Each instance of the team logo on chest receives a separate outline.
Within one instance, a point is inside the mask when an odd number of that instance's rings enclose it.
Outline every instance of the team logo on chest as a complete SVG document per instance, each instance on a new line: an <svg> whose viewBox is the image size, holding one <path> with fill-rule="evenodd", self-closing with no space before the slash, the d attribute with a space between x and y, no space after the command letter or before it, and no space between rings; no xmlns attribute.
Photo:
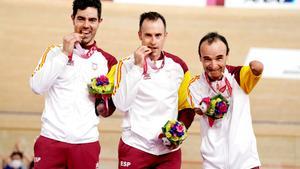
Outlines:
<svg viewBox="0 0 300 169"><path fill-rule="evenodd" d="M93 69L91 70L95 70L94 71L98 69L98 64L96 63L92 63L91 68Z"/></svg>

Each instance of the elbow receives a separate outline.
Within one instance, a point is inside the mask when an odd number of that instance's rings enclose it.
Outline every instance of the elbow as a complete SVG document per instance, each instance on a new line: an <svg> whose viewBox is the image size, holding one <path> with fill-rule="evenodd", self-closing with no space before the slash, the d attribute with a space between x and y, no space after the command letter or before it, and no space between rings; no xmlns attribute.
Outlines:
<svg viewBox="0 0 300 169"><path fill-rule="evenodd" d="M191 125L193 121L195 116L195 112L194 110L190 108L185 108L187 109L184 109L178 112L179 113L178 116L178 121L179 121L183 122L186 128L188 129Z"/></svg>
<svg viewBox="0 0 300 169"><path fill-rule="evenodd" d="M129 98L124 97L121 93L114 93L116 94L112 95L112 100L116 108L117 109L122 112L126 112L130 109L129 108L131 101L128 101L131 99Z"/></svg>
<svg viewBox="0 0 300 169"><path fill-rule="evenodd" d="M42 95L44 92L38 88L32 87L31 88L32 90L35 94Z"/></svg>
<svg viewBox="0 0 300 169"><path fill-rule="evenodd" d="M117 109L122 112L124 112L128 111L128 109L125 105L121 104L119 104L114 101L114 102L116 109Z"/></svg>
<svg viewBox="0 0 300 169"><path fill-rule="evenodd" d="M30 80L30 85L31 89L35 94L42 95L45 91L40 87L41 85L40 86L37 82L36 84L31 78Z"/></svg>
<svg viewBox="0 0 300 169"><path fill-rule="evenodd" d="M115 106L119 111L124 112L128 111L128 107L127 109L124 105L116 104L115 105Z"/></svg>

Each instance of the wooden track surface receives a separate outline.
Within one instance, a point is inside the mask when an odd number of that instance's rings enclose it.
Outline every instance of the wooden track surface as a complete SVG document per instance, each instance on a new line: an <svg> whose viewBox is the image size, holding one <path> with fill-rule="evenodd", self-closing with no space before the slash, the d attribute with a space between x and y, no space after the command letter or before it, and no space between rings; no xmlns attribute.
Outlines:
<svg viewBox="0 0 300 169"><path fill-rule="evenodd" d="M139 15L145 11L158 11L166 17L167 23L168 38L164 49L180 56L187 62L192 74L199 74L201 70L197 54L197 47L199 39L209 31L217 31L227 37L231 49L229 64L243 64L250 47L283 48L300 49L300 15L299 10L279 10L231 9L210 7L206 8L141 5L115 4L110 2L103 2L103 21L100 26L96 39L99 46L119 58L129 55L139 44L137 33ZM8 155L16 140L21 140L26 152L32 153L33 139L39 134L40 120L40 115L43 108L43 98L32 93L28 84L28 80L44 50L48 45L61 43L62 37L72 31L72 23L70 19L71 9L71 0L54 0L50 1L44 0L0 0L0 7L0 90L0 155ZM256 135L260 157L263 164L263 169L293 169L300 168L300 113L299 106L300 80L262 79L251 94L251 105L254 127ZM117 112L113 117L101 120L100 129L102 133L101 137L102 151L102 169L111 169L116 168L116 161L117 145L120 135L121 115ZM201 161L199 149L200 139L199 124L196 119L192 127L190 136L183 147L183 169L201 168Z"/></svg>

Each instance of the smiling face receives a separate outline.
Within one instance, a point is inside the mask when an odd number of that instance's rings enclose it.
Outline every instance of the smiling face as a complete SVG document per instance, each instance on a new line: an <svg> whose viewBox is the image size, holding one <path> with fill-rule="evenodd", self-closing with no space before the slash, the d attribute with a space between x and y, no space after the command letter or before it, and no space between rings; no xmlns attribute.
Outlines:
<svg viewBox="0 0 300 169"><path fill-rule="evenodd" d="M152 50L152 51L149 55L150 58L156 60L160 57L161 52L162 52L167 33L165 30L165 28L162 20L161 19L153 20L145 19L142 24L139 33L138 31L139 38L141 41L142 45L146 46Z"/></svg>
<svg viewBox="0 0 300 169"><path fill-rule="evenodd" d="M96 8L90 7L85 8L87 9L81 10L79 8L75 16L72 16L73 23L74 27L74 32L77 33L82 34L83 36L83 38L81 42L81 45L85 46L90 45L94 43L94 40L97 30L102 19L98 19L98 12Z"/></svg>
<svg viewBox="0 0 300 169"><path fill-rule="evenodd" d="M227 50L226 46L221 40L217 39L216 38L213 42L209 43L208 42L208 41L203 42L200 47L200 51L201 57L200 55L200 60L202 63L203 67L205 71L208 75L210 79L214 81L216 80L220 80L222 77L225 69L227 58L227 53L226 55Z"/></svg>

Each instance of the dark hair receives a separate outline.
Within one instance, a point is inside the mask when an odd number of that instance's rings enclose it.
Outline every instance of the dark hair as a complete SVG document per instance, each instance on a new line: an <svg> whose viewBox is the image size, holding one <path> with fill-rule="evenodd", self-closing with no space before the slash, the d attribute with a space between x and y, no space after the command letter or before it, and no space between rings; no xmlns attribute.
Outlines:
<svg viewBox="0 0 300 169"><path fill-rule="evenodd" d="M202 43L206 41L210 44L211 44L218 39L222 41L225 44L226 48L226 55L228 55L230 49L229 48L227 41L225 37L221 35L216 32L210 32L208 33L200 40L198 48L198 53L201 58L200 48Z"/></svg>
<svg viewBox="0 0 300 169"><path fill-rule="evenodd" d="M143 21L147 19L147 20L156 21L159 19L161 19L164 25L164 26L166 30L166 22L164 17L160 14L159 13L150 11L151 12L146 12L141 14L140 17L139 28L140 30L143 22Z"/></svg>
<svg viewBox="0 0 300 169"><path fill-rule="evenodd" d="M10 156L11 158L16 155L20 156L22 160L23 156L23 153L20 151L13 151Z"/></svg>
<svg viewBox="0 0 300 169"><path fill-rule="evenodd" d="M102 9L101 1L99 0L74 0L73 3L73 11L72 16L73 14L74 18L77 13L78 9L83 10L87 8L88 7L93 7L97 9L98 13L98 18L100 21Z"/></svg>

